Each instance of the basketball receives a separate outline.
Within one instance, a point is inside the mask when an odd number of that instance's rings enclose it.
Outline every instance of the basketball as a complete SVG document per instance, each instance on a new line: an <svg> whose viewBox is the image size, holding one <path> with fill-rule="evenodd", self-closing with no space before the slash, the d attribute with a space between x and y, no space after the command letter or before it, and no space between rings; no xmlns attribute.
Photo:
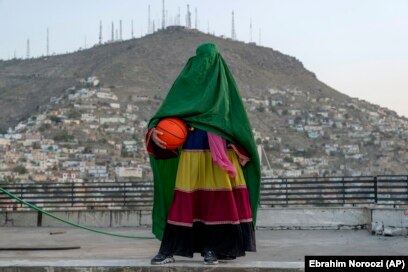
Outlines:
<svg viewBox="0 0 408 272"><path fill-rule="evenodd" d="M158 136L161 140L167 143L166 148L172 150L179 148L183 145L187 137L187 127L185 123L181 119L177 118L167 118L160 120L156 127L157 130L164 134Z"/></svg>

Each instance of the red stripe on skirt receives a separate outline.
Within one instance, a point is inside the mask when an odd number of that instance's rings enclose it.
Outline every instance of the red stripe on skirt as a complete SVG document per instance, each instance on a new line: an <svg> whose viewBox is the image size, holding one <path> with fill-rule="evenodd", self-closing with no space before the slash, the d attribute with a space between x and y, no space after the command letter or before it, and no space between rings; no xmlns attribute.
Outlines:
<svg viewBox="0 0 408 272"><path fill-rule="evenodd" d="M224 190L222 191L218 190L214 191L208 190L196 190L192 192L183 192L176 189L175 191L173 200L169 212L168 219L168 223L178 225L184 225L191 226L193 222L200 221L209 224L225 224L226 222L235 223L252 221L252 217L249 199L249 196L247 188L236 188L231 191Z"/></svg>

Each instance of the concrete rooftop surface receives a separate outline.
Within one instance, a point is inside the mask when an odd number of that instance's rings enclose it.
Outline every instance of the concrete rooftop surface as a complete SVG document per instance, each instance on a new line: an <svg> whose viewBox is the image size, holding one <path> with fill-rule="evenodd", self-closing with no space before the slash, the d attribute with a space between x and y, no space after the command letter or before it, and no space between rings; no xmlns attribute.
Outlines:
<svg viewBox="0 0 408 272"><path fill-rule="evenodd" d="M176 263L159 266L150 266L150 259L157 253L160 243L157 239L147 240L113 237L71 227L48 228L42 227L0 227L0 271L12 272L17 271L93 271L110 272L129 271L304 271L304 255L408 255L408 237L397 237L373 236L366 230L271 230L261 229L256 232L258 253L247 253L247 256L231 261L220 262L216 265L204 265L202 257L197 253L193 259L175 256ZM111 228L102 230L115 233L131 235L152 236L149 228ZM80 248L62 250L63 247ZM49 250L54 247L60 250Z"/></svg>

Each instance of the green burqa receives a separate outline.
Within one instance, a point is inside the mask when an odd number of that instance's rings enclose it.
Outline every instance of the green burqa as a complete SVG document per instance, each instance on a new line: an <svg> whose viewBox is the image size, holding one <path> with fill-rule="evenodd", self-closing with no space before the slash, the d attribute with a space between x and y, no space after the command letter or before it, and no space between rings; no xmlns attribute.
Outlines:
<svg viewBox="0 0 408 272"><path fill-rule="evenodd" d="M251 127L235 82L223 58L214 44L201 44L196 51L196 56L191 57L171 88L161 106L149 123L149 128L156 126L159 120L166 117L179 117L191 126L217 134L245 149L251 160L243 167L243 171L249 193L253 219L255 224L259 198L260 182L260 168L259 159ZM173 197L178 163L178 158L159 160L150 155L150 160L154 177L154 197L152 231L158 239L162 239L167 219L167 214Z"/></svg>

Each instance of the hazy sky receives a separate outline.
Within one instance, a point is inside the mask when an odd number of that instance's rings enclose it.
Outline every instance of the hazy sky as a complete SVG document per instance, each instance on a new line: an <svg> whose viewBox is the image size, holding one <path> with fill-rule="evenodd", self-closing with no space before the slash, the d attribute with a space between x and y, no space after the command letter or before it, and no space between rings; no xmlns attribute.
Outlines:
<svg viewBox="0 0 408 272"><path fill-rule="evenodd" d="M408 116L408 0L244 0L204 0L166 0L167 23L173 23L180 7L181 17L181 24L185 25L185 16L188 3L192 14L192 25L195 26L195 7L198 11L198 28L205 33L208 29L216 35L231 36L231 13L234 9L237 40L250 41L250 18L252 18L252 41L296 57L323 82L345 94L387 107L402 115ZM27 39L30 39L30 56L38 56L46 54L46 28L50 30L50 52L60 53L71 52L85 46L89 47L97 43L99 35L99 21L103 23L103 41L109 40L111 36L111 22L118 28L120 18L123 23L123 39L131 38L131 19L134 23L134 36L139 37L147 32L148 5L151 5L151 17L155 22L156 28L161 25L162 0L0 0L0 59L9 59L14 57L25 58Z"/></svg>

